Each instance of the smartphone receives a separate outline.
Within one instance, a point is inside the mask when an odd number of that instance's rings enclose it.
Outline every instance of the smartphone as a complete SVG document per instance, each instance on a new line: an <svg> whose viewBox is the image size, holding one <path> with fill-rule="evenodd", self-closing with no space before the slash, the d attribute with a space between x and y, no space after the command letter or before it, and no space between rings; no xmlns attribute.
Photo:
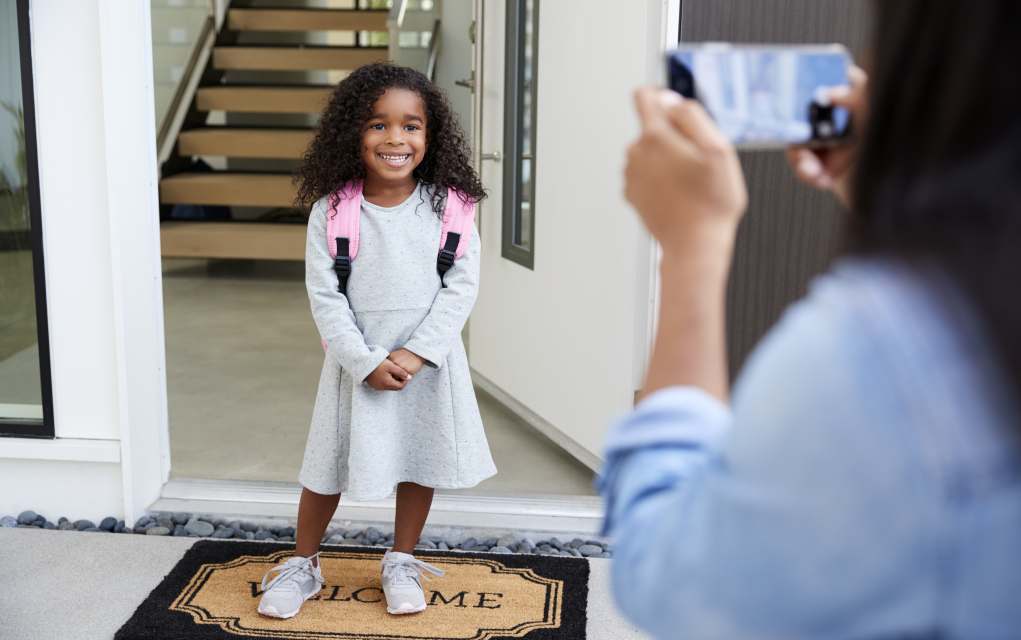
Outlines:
<svg viewBox="0 0 1021 640"><path fill-rule="evenodd" d="M848 136L851 124L850 114L844 109L832 106L824 93L826 88L847 85L851 56L842 45L779 46L708 43L682 46L667 53L668 86L683 96L697 100L703 104L727 138L740 148L780 148L792 145L822 146L838 144Z"/></svg>

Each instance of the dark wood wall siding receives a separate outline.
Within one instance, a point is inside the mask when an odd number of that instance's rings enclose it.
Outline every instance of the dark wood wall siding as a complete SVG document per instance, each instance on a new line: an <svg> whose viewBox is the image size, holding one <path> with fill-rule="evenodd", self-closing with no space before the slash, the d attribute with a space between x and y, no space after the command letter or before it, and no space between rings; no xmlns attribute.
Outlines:
<svg viewBox="0 0 1021 640"><path fill-rule="evenodd" d="M830 197L797 184L780 152L749 152L741 154L750 192L750 207L739 231L728 295L728 338L731 375L736 375L750 351L791 302L803 295L811 278L826 269L839 247L844 214ZM853 51L856 59L861 60L867 46L869 0L682 0L680 33L682 42L721 41L752 43L842 43Z"/></svg>

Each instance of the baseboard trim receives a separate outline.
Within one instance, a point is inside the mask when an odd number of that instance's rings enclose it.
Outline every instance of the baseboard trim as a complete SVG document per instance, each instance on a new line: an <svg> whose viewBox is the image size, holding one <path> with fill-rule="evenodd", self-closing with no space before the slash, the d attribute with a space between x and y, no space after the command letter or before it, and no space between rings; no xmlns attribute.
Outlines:
<svg viewBox="0 0 1021 640"><path fill-rule="evenodd" d="M527 494L503 496L487 496L447 493L437 490L429 517L429 526L538 532L570 533L594 535L599 531L603 514L601 499L596 496L578 496ZM257 520L270 519L295 519L301 486L296 483L216 480L185 478L173 478L164 485L159 499L149 507L149 511L186 512ZM333 522L369 522L392 523L394 512L393 499L360 502L343 499Z"/></svg>
<svg viewBox="0 0 1021 640"><path fill-rule="evenodd" d="M0 439L0 458L59 461L117 463L121 461L121 444L119 440L109 439L57 438L51 439L6 437Z"/></svg>
<svg viewBox="0 0 1021 640"><path fill-rule="evenodd" d="M518 416L528 425L595 472L600 470L603 462L600 458L581 446L577 442L554 425L537 414L483 375L472 369L471 374L475 386L485 392Z"/></svg>

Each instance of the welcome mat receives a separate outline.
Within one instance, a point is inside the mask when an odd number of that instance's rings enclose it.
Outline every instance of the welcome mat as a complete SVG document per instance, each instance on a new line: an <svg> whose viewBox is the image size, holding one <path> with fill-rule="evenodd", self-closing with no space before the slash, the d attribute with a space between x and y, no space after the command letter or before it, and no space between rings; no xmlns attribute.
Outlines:
<svg viewBox="0 0 1021 640"><path fill-rule="evenodd" d="M264 542L202 540L195 543L116 634L114 640L211 640L247 638L274 638L298 640L492 640L523 638L530 640L583 640L585 636L589 570L587 559L552 556L416 550L414 555L445 571L445 576L422 581L428 607L421 613L396 616L387 613L379 579L383 549L323 545L319 558L326 583L319 594L306 602L298 615L285 621L257 614L261 581L267 570L294 555L293 548Z"/></svg>

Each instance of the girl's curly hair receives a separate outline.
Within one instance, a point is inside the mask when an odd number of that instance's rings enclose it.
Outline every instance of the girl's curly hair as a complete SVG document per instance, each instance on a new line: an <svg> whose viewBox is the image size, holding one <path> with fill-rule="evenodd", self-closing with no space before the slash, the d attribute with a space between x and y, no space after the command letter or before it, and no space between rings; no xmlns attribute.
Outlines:
<svg viewBox="0 0 1021 640"><path fill-rule="evenodd" d="M385 63L376 63L359 67L338 84L321 116L314 136L295 175L298 188L295 202L299 206L307 206L328 194L332 194L347 182L365 178L365 168L361 155L363 128L371 115L373 106L388 88L401 88L417 92L425 104L427 148L423 161L414 169L413 176L429 187L433 211L442 216L447 189L456 189L472 202L480 202L487 195L470 161L470 153L464 134L444 94L424 75L416 70Z"/></svg>

